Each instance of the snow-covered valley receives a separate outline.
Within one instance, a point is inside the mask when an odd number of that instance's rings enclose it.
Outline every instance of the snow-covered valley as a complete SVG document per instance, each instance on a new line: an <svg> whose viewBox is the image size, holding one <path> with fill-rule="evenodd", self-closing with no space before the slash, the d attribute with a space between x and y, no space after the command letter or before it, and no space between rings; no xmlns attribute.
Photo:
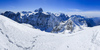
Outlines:
<svg viewBox="0 0 100 50"><path fill-rule="evenodd" d="M67 29L64 33L65 34L61 33L57 33L59 34L53 33L42 31L38 29L33 29L32 27L24 25L25 24L20 24L4 16L0 15L0 50L100 50L100 26L96 26L91 28L87 27L80 31L78 31L74 33L74 32L70 34L67 31L66 33Z"/></svg>

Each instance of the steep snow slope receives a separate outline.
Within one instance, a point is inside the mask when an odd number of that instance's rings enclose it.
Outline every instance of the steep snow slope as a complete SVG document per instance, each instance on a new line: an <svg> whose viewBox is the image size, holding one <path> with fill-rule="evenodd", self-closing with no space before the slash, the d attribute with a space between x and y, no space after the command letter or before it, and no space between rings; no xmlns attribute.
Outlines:
<svg viewBox="0 0 100 50"><path fill-rule="evenodd" d="M29 27L22 24L18 24L18 23L11 20L6 17L0 15L0 50L100 50L100 33L99 29L100 31L100 26L95 27L91 28L87 28L84 30L80 31L76 33L68 34L65 32L67 34L60 34L62 33L57 34L47 33L46 32L35 29L33 29Z"/></svg>

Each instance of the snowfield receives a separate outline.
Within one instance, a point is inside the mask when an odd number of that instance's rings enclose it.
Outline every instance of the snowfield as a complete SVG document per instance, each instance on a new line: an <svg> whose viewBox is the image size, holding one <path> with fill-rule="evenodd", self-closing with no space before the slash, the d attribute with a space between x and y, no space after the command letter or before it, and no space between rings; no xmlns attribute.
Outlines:
<svg viewBox="0 0 100 50"><path fill-rule="evenodd" d="M30 27L23 24L20 24L4 16L0 15L0 50L100 50L100 26L98 26L91 28L85 28L84 30L80 31L77 31L79 32L69 34L65 32L65 34L60 33L58 34L48 33L44 31L41 31L37 29L34 29Z"/></svg>

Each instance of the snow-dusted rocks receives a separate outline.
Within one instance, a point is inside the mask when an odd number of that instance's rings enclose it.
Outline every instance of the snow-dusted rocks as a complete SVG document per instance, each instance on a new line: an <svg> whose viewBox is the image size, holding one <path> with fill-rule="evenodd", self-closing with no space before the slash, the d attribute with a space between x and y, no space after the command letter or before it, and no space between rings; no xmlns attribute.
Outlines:
<svg viewBox="0 0 100 50"><path fill-rule="evenodd" d="M81 30L85 27L87 27L87 25L86 21L84 17L79 15L72 15L67 21L63 22L60 23L59 26L55 27L53 30L53 32L63 32L67 31L68 33L80 31Z"/></svg>
<svg viewBox="0 0 100 50"><path fill-rule="evenodd" d="M38 12L38 9L37 9L35 10L34 11L34 12Z"/></svg>
<svg viewBox="0 0 100 50"><path fill-rule="evenodd" d="M59 17L58 15L59 20L63 22L69 19L69 16L65 15L64 13L60 13Z"/></svg>
<svg viewBox="0 0 100 50"><path fill-rule="evenodd" d="M19 22L20 24L22 20L21 19L23 18L20 17L21 15L18 11L16 15L17 17L15 21Z"/></svg>
<svg viewBox="0 0 100 50"><path fill-rule="evenodd" d="M42 13L43 11L43 9L41 8L37 9L33 12L35 12Z"/></svg>
<svg viewBox="0 0 100 50"><path fill-rule="evenodd" d="M5 11L7 12L0 14L6 16L8 16L6 17L13 19L11 20L16 20L16 14L15 13L10 11Z"/></svg>
<svg viewBox="0 0 100 50"><path fill-rule="evenodd" d="M38 13L42 13L43 11L43 9L41 8L39 8Z"/></svg>

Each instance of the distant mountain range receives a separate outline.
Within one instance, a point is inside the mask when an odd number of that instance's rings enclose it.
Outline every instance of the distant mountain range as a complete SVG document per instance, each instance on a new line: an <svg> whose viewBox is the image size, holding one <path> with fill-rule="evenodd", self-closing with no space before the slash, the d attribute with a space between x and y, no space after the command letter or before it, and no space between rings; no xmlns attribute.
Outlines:
<svg viewBox="0 0 100 50"><path fill-rule="evenodd" d="M43 31L50 32L58 33L59 32L65 32L63 31L68 30L68 32L71 32L69 33L74 32L84 29L84 27L91 27L95 26L100 25L100 19L99 21L100 18L98 17L93 18L89 18L79 15L71 15L69 18L69 16L64 14L64 13L57 14L49 12L43 12L43 9L42 8L38 8L40 9L36 9L34 12L28 11L24 11L15 13L11 11L7 11L3 13L0 14L3 15L19 23L24 23L32 25L34 28L39 29Z"/></svg>

